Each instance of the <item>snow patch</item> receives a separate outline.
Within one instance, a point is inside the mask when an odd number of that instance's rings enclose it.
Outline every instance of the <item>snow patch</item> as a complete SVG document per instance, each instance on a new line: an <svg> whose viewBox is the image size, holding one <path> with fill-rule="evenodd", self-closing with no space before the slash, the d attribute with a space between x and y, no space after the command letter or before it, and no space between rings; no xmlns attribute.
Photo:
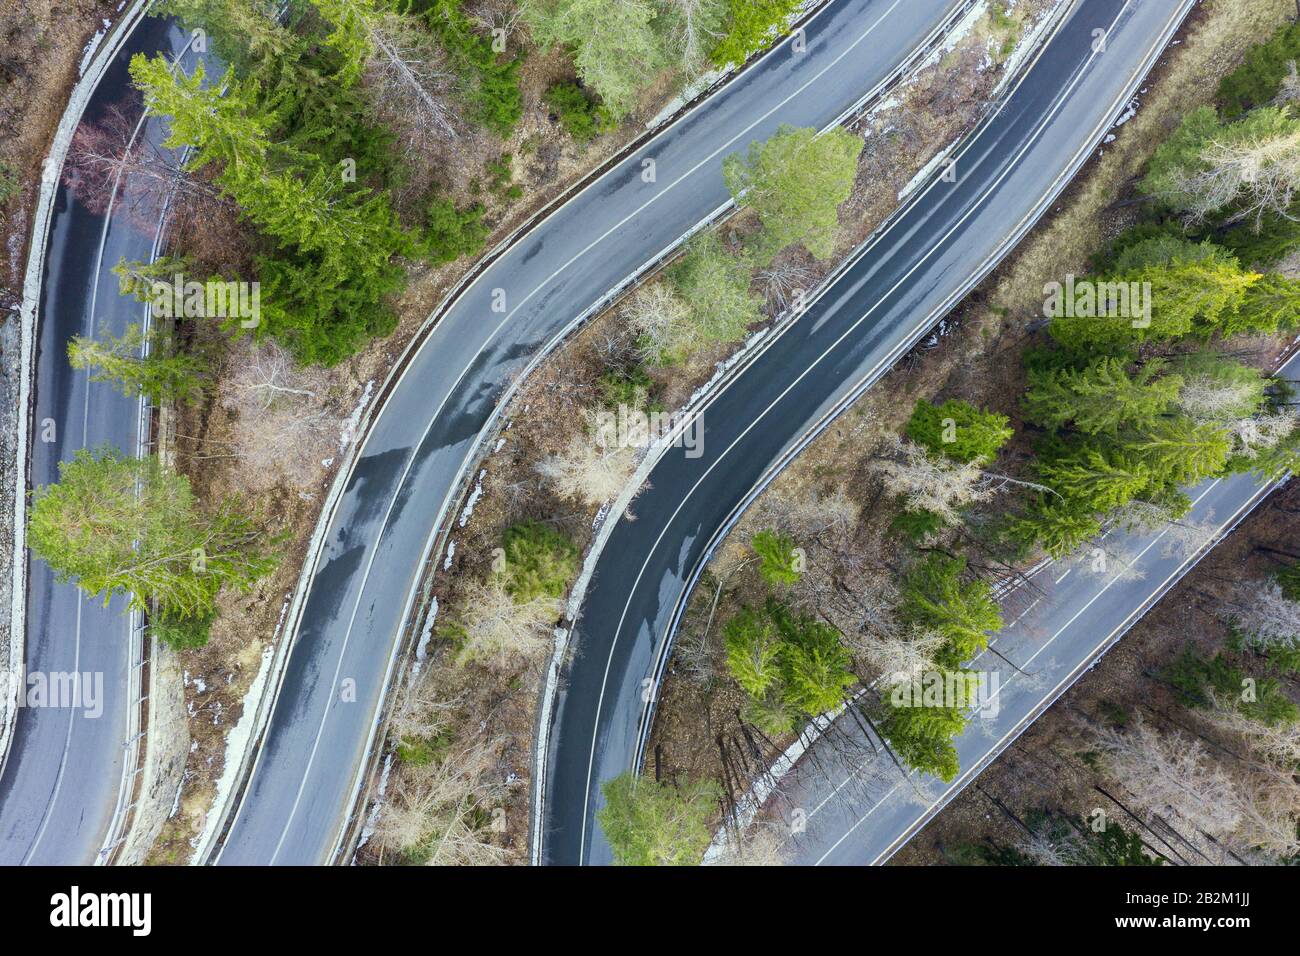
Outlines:
<svg viewBox="0 0 1300 956"><path fill-rule="evenodd" d="M482 482L486 474L486 469L482 469L479 474L474 488L468 498L465 506L460 516L458 526L464 528L470 518L477 503L481 498L484 492Z"/></svg>
<svg viewBox="0 0 1300 956"><path fill-rule="evenodd" d="M78 68L78 76L84 76L86 70L91 60L107 33L107 27L110 25L108 21L104 21L105 28L96 32L86 44L83 48L82 56Z"/></svg>
<svg viewBox="0 0 1300 956"><path fill-rule="evenodd" d="M216 808L225 806L238 782L242 761L231 757L246 753L256 721L258 706L271 670L271 663L274 656L274 645L269 645L263 652L259 669L243 701L243 710L240 718L227 735L225 747L225 759L221 776L217 783L217 792L205 818L202 830L191 842L191 847L196 849L210 844L215 835L215 828L222 820L223 814L214 812Z"/></svg>
<svg viewBox="0 0 1300 956"><path fill-rule="evenodd" d="M373 392L374 380L370 379L366 384L360 399L344 425L339 438L339 447L340 451L346 450L356 439L362 416Z"/></svg>

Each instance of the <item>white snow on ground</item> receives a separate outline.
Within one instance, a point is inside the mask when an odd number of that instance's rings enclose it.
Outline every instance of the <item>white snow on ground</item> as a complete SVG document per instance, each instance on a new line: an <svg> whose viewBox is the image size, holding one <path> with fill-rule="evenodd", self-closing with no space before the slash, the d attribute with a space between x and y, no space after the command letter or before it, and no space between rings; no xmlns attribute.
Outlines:
<svg viewBox="0 0 1300 956"><path fill-rule="evenodd" d="M1113 128L1118 128L1123 126L1136 116L1141 104L1139 98L1135 97L1130 102L1128 108L1116 121Z"/></svg>
<svg viewBox="0 0 1300 956"><path fill-rule="evenodd" d="M84 75L85 71L99 46L107 34L107 27L110 25L108 20L104 21L105 29L98 30L87 43L83 49L82 57L79 63L78 70L78 76Z"/></svg>
<svg viewBox="0 0 1300 956"><path fill-rule="evenodd" d="M484 493L482 482L486 474L486 469L482 469L479 474L475 486L470 495L459 519L458 525L463 528L467 523L470 518L477 503Z"/></svg>
<svg viewBox="0 0 1300 956"><path fill-rule="evenodd" d="M988 0L979 0L953 27L940 45L936 46L925 59L917 64L913 75L937 63L965 39L984 18L988 10Z"/></svg>
<svg viewBox="0 0 1300 956"><path fill-rule="evenodd" d="M439 609L437 597L432 598L430 610L427 616L416 647L415 660L411 670L411 677L412 681L419 674L423 662L427 657L427 651L434 632L434 628Z"/></svg>
<svg viewBox="0 0 1300 956"><path fill-rule="evenodd" d="M207 814L201 832L189 844L196 849L210 844L216 827L222 818L222 814L213 811L218 807L224 807L236 784L241 768L241 761L231 757L245 752L255 724L258 706L263 696L263 690L271 670L271 663L274 656L274 645L270 645L264 650L258 672L244 698L241 717L227 734L223 770L217 784L217 793Z"/></svg>
<svg viewBox="0 0 1300 956"><path fill-rule="evenodd" d="M373 834L378 816L382 809L387 786L391 775L393 756L391 752L385 756L374 802L360 835L356 852L366 845ZM356 854L354 853L354 864Z"/></svg>
<svg viewBox="0 0 1300 956"><path fill-rule="evenodd" d="M339 447L341 451L346 449L356 439L362 416L373 392L374 379L370 379L366 384L362 394L340 433L339 442Z"/></svg>
<svg viewBox="0 0 1300 956"><path fill-rule="evenodd" d="M898 201L903 201L922 185L930 180L939 167L946 164L952 151L960 140L958 140L943 149L912 178L899 192L897 196Z"/></svg>

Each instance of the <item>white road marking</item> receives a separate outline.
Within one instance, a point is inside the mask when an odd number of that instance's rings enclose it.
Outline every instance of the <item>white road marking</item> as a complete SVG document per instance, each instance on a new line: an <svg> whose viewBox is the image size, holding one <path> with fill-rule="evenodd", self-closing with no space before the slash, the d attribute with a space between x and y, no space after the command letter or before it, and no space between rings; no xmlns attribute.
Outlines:
<svg viewBox="0 0 1300 956"><path fill-rule="evenodd" d="M814 83L853 51L901 4L902 0L895 0L888 9L856 40L820 71L705 158L583 249L533 289L505 317L462 371L439 405L421 439L421 445L437 422L442 410L474 363L512 317L520 309L556 277L655 202L732 146L743 136L771 116ZM335 670L330 701L325 708L289 816L286 820L271 860L273 864L283 844L298 808L321 741L337 686L337 681L351 636L357 613L377 552L377 540L370 552L357 600L354 606ZM381 528L385 529L416 456L413 452L398 483L399 493L389 502ZM242 800L231 827L232 832L246 804ZM260 752L254 766L255 773L261 756Z"/></svg>
<svg viewBox="0 0 1300 956"><path fill-rule="evenodd" d="M613 656L622 632L630 602L650 561L673 521L701 484L747 434L834 349L872 315L881 303L895 292L938 251L941 246L972 216L980 210L982 204L1017 167L1020 160L1036 143L1038 138L1068 97L1087 74L1087 69L1098 54L1093 52L1070 84L1055 100L1018 154L999 175L995 181L952 228L933 245L923 258L919 261L858 320L819 356L756 417L694 484L669 518L642 566L631 589L612 642L597 707L597 721L593 731L584 801L583 822L579 857L585 855L588 812L591 800L591 785L599 724L599 714L602 708ZM1133 0L1127 1L1114 22L1118 22ZM867 377L874 373L881 363Z"/></svg>

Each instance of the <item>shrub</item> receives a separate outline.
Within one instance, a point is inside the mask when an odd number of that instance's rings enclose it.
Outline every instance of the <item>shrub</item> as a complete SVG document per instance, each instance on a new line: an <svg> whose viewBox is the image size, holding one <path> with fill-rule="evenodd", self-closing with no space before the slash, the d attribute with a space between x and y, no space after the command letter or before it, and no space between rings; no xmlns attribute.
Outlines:
<svg viewBox="0 0 1300 956"><path fill-rule="evenodd" d="M899 513L892 521L890 527L893 532L913 544L921 542L944 527L943 517L928 510L906 510Z"/></svg>
<svg viewBox="0 0 1300 956"><path fill-rule="evenodd" d="M588 94L578 83L571 81L555 83L545 92L545 101L554 112L566 132L578 142L586 142L607 131L616 124L605 107Z"/></svg>
<svg viewBox="0 0 1300 956"><path fill-rule="evenodd" d="M697 344L733 342L743 337L749 324L759 319L761 299L750 292L751 274L749 266L742 258L730 254L715 233L707 232L691 240L685 257L670 270L670 277L689 309Z"/></svg>
<svg viewBox="0 0 1300 956"><path fill-rule="evenodd" d="M1270 40L1251 48L1240 67L1222 79L1218 92L1218 100L1222 114L1227 118L1232 119L1269 102L1278 94L1292 62L1300 58L1300 23L1289 23L1278 30Z"/></svg>
<svg viewBox="0 0 1300 956"><path fill-rule="evenodd" d="M495 196L504 200L514 200L520 198L524 192L522 186L513 182L513 154L507 152L502 154L497 160L489 161L485 168L489 178L489 187Z"/></svg>
<svg viewBox="0 0 1300 956"><path fill-rule="evenodd" d="M505 589L517 603L524 603L540 597L561 598L577 573L579 549L568 537L538 521L525 521L507 528L503 536L506 581Z"/></svg>
<svg viewBox="0 0 1300 956"><path fill-rule="evenodd" d="M716 66L722 67L731 64L740 65L754 54L770 46L778 36L785 32L786 25L800 6L800 0L729 0L726 31L709 55Z"/></svg>
<svg viewBox="0 0 1300 956"><path fill-rule="evenodd" d="M0 206L5 205L19 190L21 185L18 178L11 165L4 161L0 161Z"/></svg>
<svg viewBox="0 0 1300 956"><path fill-rule="evenodd" d="M789 537L770 530L763 530L754 535L752 547L756 555L760 558L759 573L770 585L791 585L798 582L802 572L796 553L796 542Z"/></svg>
<svg viewBox="0 0 1300 956"><path fill-rule="evenodd" d="M983 411L964 401L948 400L939 407L921 399L917 404L906 428L907 437L934 453L962 462L992 463L1000 449L1014 434L1007 417L993 412Z"/></svg>
<svg viewBox="0 0 1300 956"><path fill-rule="evenodd" d="M602 375L599 382L602 400L605 405L613 409L623 406L631 408L644 406L647 397L656 384L641 364L629 364L611 368Z"/></svg>
<svg viewBox="0 0 1300 956"><path fill-rule="evenodd" d="M187 650L206 646L210 637L210 627L218 615L215 610L187 617L162 608L158 613L152 616L149 623L153 636L175 650Z"/></svg>
<svg viewBox="0 0 1300 956"><path fill-rule="evenodd" d="M482 251L489 229L482 221L484 210L482 204L475 204L458 210L450 199L440 198L432 201L427 212L424 239L424 252L435 265L453 261L463 256L474 255Z"/></svg>

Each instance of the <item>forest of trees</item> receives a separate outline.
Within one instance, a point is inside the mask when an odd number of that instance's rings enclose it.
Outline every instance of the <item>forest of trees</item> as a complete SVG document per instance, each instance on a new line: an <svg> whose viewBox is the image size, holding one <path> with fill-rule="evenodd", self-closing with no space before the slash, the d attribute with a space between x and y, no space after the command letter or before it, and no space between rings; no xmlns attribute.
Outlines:
<svg viewBox="0 0 1300 956"><path fill-rule="evenodd" d="M1050 326L1051 346L1028 353L1025 416L1042 431L1037 446L1039 479L1051 490L1009 528L1012 537L1044 546L1054 557L1072 552L1130 505L1180 519L1190 505L1181 487L1221 474L1251 470L1264 481L1293 469L1300 460L1300 420L1289 384L1245 364L1229 340L1236 336L1272 336L1300 325L1300 283L1267 270L1267 264L1300 244L1295 192L1300 188L1300 121L1292 104L1291 69L1257 53L1222 83L1219 112L1209 106L1192 111L1157 151L1139 188L1150 201L1144 219L1120 236L1095 265L1098 288L1149 288L1148 314L1054 316ZM1290 26L1274 42L1295 43L1296 29Z"/></svg>
<svg viewBox="0 0 1300 956"><path fill-rule="evenodd" d="M114 200L144 229L167 214L164 253L155 263L119 262L121 292L144 301L178 274L208 290L232 282L259 283L261 312L254 323L197 323L155 314L152 325L68 343L71 366L150 402L251 412L284 441L315 438L340 426L301 371L345 361L398 323L394 305L413 263L441 264L478 254L490 233L483 202L461 203L448 196L440 167L459 140L502 142L512 137L526 107L519 72L530 49L558 45L572 58L577 80L553 83L542 96L569 136L584 141L612 129L639 101L649 76L661 71L680 84L760 50L779 36L795 5L687 1L469 5L462 0L161 0L151 11L194 31L198 58L188 74L161 57L134 56L129 75L147 114L168 117L169 138L161 146L133 136L136 104L128 100L78 130L65 175L90 207L103 211ZM205 644L222 589L246 590L271 570L274 545L247 501L198 502L188 481L152 457L136 464L107 450L81 456L32 498L32 547L61 577L102 598L121 593L149 615L156 634L179 648ZM541 525L525 523L506 530L502 566L470 587L464 613L442 627L460 663L504 669L532 660L549 644L564 592L576 572L576 548ZM703 341L735 342L761 315L751 255L707 234L695 242L663 291L668 305L646 329L643 357L672 361ZM561 492L599 505L616 493L631 472L631 449L597 448L580 436L543 471ZM857 148L833 136L808 145L812 131L785 131L810 157L836 143L842 157L835 174L851 180ZM611 374L610 388L635 404L648 400L636 363ZM509 152L482 172L494 197L515 200ZM837 203L804 188L800 202L816 209L820 243L828 241ZM763 214L787 243L812 238L789 227L801 209ZM764 162L765 173L793 184L801 154ZM256 448L223 449L211 457L238 457L267 466L264 435ZM126 500L131 483L143 489L141 501ZM112 534L87 531L100 521Z"/></svg>

